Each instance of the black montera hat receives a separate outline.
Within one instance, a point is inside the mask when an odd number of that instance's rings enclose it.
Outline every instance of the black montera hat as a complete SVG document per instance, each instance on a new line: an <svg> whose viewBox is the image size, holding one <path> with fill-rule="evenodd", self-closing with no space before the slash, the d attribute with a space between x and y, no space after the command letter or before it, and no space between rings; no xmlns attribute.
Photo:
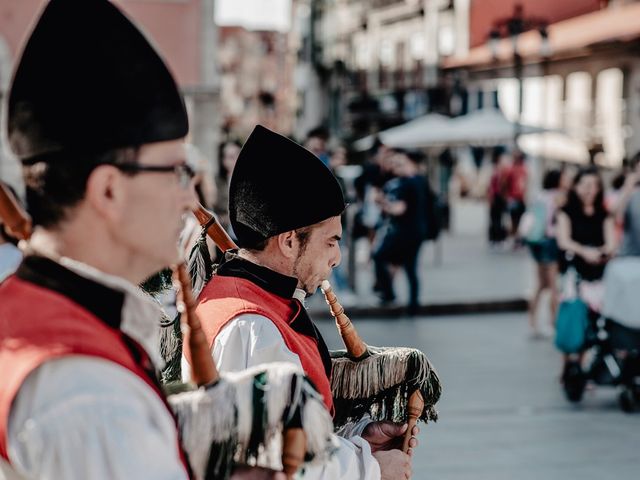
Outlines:
<svg viewBox="0 0 640 480"><path fill-rule="evenodd" d="M250 135L241 151L231 177L229 192L229 204L230 220L240 246L253 246L257 242L284 232L311 225L341 214L345 208L343 193L337 180L328 168L311 152L287 138L258 125Z"/></svg>
<svg viewBox="0 0 640 480"><path fill-rule="evenodd" d="M95 151L182 138L188 133L188 120L183 101L175 82L163 61L138 29L112 4L105 0L51 0L43 11L24 48L10 87L8 106L8 138L12 151L23 161L48 153L67 150Z"/></svg>

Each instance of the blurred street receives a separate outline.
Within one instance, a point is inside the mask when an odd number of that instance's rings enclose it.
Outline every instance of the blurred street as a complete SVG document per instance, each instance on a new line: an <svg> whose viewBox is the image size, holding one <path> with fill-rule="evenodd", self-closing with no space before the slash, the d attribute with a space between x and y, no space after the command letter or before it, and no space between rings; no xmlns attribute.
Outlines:
<svg viewBox="0 0 640 480"><path fill-rule="evenodd" d="M424 242L419 258L420 296L423 313L443 313L515 310L524 310L532 288L533 276L533 263L526 249L513 250L509 248L497 251L490 250L486 238L488 211L486 202L461 199L452 204L451 230L443 234L437 242ZM367 240L361 239L356 245L356 298L344 303L353 317L360 317L370 315L379 316L402 312L402 307L407 303L408 285L405 273L398 271L394 282L398 300L391 306L380 308L372 288L374 282L373 265L368 260ZM326 305L320 294L309 299L309 307L316 316L325 316L327 312ZM343 263L348 261L343 256Z"/></svg>
<svg viewBox="0 0 640 480"><path fill-rule="evenodd" d="M374 319L359 319L355 323L364 341L376 345L405 345L422 349L438 370L444 389L439 405L440 420L435 424L421 427L420 446L413 460L414 480L593 480L637 478L640 462L637 449L637 433L640 426L640 416L624 414L618 408L616 390L610 387L598 387L587 392L580 406L572 406L565 399L559 383L561 357L550 341L532 341L526 336L526 314L486 314L480 315ZM333 323L327 320L317 322L330 348L342 348Z"/></svg>

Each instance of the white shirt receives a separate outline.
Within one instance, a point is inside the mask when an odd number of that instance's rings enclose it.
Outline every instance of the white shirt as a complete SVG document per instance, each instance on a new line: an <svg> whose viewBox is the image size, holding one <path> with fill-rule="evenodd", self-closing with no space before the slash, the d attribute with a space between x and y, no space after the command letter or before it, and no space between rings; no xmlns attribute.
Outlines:
<svg viewBox="0 0 640 480"><path fill-rule="evenodd" d="M29 375L21 387L12 405L8 428L8 454L14 469L0 458L0 479L77 480L118 480L123 479L175 480L188 478L177 451L177 434L173 418L159 397L144 381L128 370L107 360L77 355L46 362ZM104 274L92 268L63 258L60 263L79 274L123 292L125 299L122 315L122 330L145 347L153 362L158 362L157 331L158 306L125 280Z"/></svg>
<svg viewBox="0 0 640 480"><path fill-rule="evenodd" d="M182 480L188 477L178 456L176 429L172 417L158 396L137 376L120 366L102 359L76 356L47 362L30 375L21 388L11 410L8 433L9 458L18 475L8 473L8 466L0 464L0 478L13 479L68 480L111 480L150 479Z"/></svg>
<svg viewBox="0 0 640 480"><path fill-rule="evenodd" d="M280 362L289 362L303 368L298 355L288 349L277 327L266 317L256 314L243 314L230 321L220 332L216 338L212 347L212 354L219 371L237 371L263 363ZM372 456L369 444L359 436L371 420L364 419L348 431L346 435L351 438L337 437L340 447L329 462L321 466L312 466L305 469L302 478L313 480L379 480L381 476L378 461ZM182 374L185 381L190 378L190 368L183 356L182 363ZM294 296L302 301L305 295L302 290L296 290Z"/></svg>

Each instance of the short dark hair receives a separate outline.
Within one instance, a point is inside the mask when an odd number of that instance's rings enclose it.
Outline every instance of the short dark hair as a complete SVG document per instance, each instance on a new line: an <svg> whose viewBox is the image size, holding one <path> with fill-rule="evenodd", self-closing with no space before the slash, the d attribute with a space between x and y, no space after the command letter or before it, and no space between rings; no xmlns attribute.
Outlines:
<svg viewBox="0 0 640 480"><path fill-rule="evenodd" d="M321 125L314 128L313 128L307 132L306 139L315 138L319 138L326 141L328 140L330 135L328 129Z"/></svg>
<svg viewBox="0 0 640 480"><path fill-rule="evenodd" d="M300 243L301 251L304 251L308 243L313 226L307 226L293 230ZM270 239L275 237L263 238L265 239L256 240L250 244L246 244L241 248L251 251L257 252L264 251Z"/></svg>
<svg viewBox="0 0 640 480"><path fill-rule="evenodd" d="M551 190L559 188L561 178L562 174L562 171L558 169L551 169L544 174L542 185L543 190Z"/></svg>
<svg viewBox="0 0 640 480"><path fill-rule="evenodd" d="M127 147L92 153L69 151L54 152L39 156L23 163L23 176L25 181L27 206L34 225L39 225L45 228L55 226L67 217L70 208L74 207L85 197L87 181L92 171L98 166L107 164L116 165L127 163L137 163L139 147Z"/></svg>

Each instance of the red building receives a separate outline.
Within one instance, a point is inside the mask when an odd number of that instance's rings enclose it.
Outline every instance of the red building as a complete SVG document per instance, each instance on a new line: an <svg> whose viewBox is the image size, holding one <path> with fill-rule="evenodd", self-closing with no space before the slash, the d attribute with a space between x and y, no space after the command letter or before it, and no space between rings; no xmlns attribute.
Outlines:
<svg viewBox="0 0 640 480"><path fill-rule="evenodd" d="M470 7L469 38L470 47L476 47L486 42L490 31L496 21L509 17L514 13L514 9L517 5L521 6L528 17L544 18L550 24L591 12L599 9L608 2L600 0L481 0L471 1Z"/></svg>

